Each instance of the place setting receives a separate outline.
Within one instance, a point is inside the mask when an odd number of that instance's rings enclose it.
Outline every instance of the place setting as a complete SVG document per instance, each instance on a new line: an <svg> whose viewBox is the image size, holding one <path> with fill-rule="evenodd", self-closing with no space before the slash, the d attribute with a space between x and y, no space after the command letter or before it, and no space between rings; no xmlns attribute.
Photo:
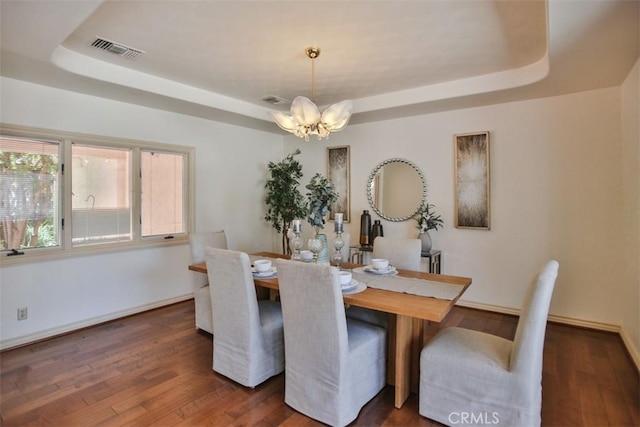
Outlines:
<svg viewBox="0 0 640 427"><path fill-rule="evenodd" d="M393 276L399 274L396 268L390 265L388 259L377 258L371 259L371 264L363 267L354 268L353 271L359 273L366 273L384 276Z"/></svg>
<svg viewBox="0 0 640 427"><path fill-rule="evenodd" d="M272 278L277 276L277 269L272 264L272 260L262 259L258 259L253 262L252 269L252 273L254 277L259 278Z"/></svg>
<svg viewBox="0 0 640 427"><path fill-rule="evenodd" d="M352 273L346 270L340 270L339 275L342 292L344 294L353 294L358 293L364 291L367 287L365 283L359 282L354 279Z"/></svg>
<svg viewBox="0 0 640 427"><path fill-rule="evenodd" d="M312 251L310 250L302 250L298 253L300 253L300 258L299 260L303 262L310 263L314 261L314 255Z"/></svg>

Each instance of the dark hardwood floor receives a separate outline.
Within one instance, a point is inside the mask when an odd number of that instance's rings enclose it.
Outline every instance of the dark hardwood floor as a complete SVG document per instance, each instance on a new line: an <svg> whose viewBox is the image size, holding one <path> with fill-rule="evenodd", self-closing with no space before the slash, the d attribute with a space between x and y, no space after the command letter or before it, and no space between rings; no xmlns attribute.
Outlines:
<svg viewBox="0 0 640 427"><path fill-rule="evenodd" d="M296 412L284 404L284 376L280 375L250 391L212 372L212 336L194 329L193 301L186 301L1 353L0 410L2 426L155 426L228 426L314 426L318 423ZM618 335L553 324L548 324L544 356L542 417L544 426L640 426L639 376ZM402 409L394 409L392 387L385 387L362 411L353 426L429 426L437 424L418 415L418 398L413 393ZM511 339L515 331L517 317L456 307L444 323L488 332ZM431 325L425 331L426 336L434 335L440 325Z"/></svg>

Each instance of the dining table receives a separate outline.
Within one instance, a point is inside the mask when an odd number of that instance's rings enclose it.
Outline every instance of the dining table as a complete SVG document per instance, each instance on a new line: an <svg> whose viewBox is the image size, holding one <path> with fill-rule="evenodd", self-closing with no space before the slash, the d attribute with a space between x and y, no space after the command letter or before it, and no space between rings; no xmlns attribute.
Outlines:
<svg viewBox="0 0 640 427"><path fill-rule="evenodd" d="M397 277L419 279L418 284L423 280L425 285L447 288L448 296L444 297L426 296L369 286L360 292L343 295L345 305L377 310L388 314L388 344L387 367L387 383L395 387L395 407L400 409L419 380L419 362L420 352L423 346L423 321L442 322L460 297L472 283L472 278L397 269ZM279 285L277 276L269 278L254 276L255 286L277 293ZM252 260L259 258L289 258L289 256L271 252L259 252L250 254ZM189 265L189 270L207 274L206 261ZM348 263L341 263L340 268L360 272L364 266L360 264Z"/></svg>

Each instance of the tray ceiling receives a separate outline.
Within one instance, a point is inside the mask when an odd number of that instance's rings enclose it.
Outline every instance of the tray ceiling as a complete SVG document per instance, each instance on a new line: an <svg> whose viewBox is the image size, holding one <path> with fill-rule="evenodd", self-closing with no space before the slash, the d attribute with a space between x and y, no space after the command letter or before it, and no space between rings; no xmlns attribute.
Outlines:
<svg viewBox="0 0 640 427"><path fill-rule="evenodd" d="M316 62L317 104L326 105L350 98L355 103L354 123L579 91L620 85L638 57L639 2L622 1L492 1L199 1L31 1L6 1L0 2L2 75L47 85L277 132L268 114L269 109L288 110L287 102L275 105L262 99L271 95L291 101L297 95L311 96L311 63L303 51L308 46L318 46L323 50ZM98 37L115 44L99 50L91 45ZM118 54L123 48L132 48L135 55Z"/></svg>

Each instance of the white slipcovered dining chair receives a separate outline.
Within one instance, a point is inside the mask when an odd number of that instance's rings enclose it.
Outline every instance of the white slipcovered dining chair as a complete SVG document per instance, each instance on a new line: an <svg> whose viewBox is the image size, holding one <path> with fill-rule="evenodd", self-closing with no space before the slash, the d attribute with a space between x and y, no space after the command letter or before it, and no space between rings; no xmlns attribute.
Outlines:
<svg viewBox="0 0 640 427"><path fill-rule="evenodd" d="M377 237L374 242L372 257L388 259L391 265L399 269L420 271L421 257L421 249L422 245L420 239L404 238Z"/></svg>
<svg viewBox="0 0 640 427"><path fill-rule="evenodd" d="M471 424L491 423L507 426L539 426L541 422L541 383L544 339L549 307L558 271L558 262L553 260L548 262L528 290L513 341L481 332L455 327L447 328L438 333L422 350L420 360L419 413L428 418L446 424L458 423L460 414L468 414L467 419L477 420Z"/></svg>
<svg viewBox="0 0 640 427"><path fill-rule="evenodd" d="M286 363L285 372L285 402L298 411L314 419L333 426L343 426L356 419L362 407L380 391L385 384L386 331L382 328L355 320L346 318L342 293L337 269L328 265L310 264L286 260L277 260L277 266L284 323Z"/></svg>
<svg viewBox="0 0 640 427"><path fill-rule="evenodd" d="M210 292L209 293L208 279L207 275L193 272L192 279L195 308L195 323L197 328L213 334L213 323ZM227 249L227 240L225 230L213 231L191 233L189 236L189 241L191 252L191 263L199 263L205 261L205 255L204 251L205 247L210 247L223 249Z"/></svg>
<svg viewBox="0 0 640 427"><path fill-rule="evenodd" d="M205 251L213 313L213 370L247 387L254 387L284 370L284 347L282 313L279 301L257 300L249 256L242 252L207 247Z"/></svg>

